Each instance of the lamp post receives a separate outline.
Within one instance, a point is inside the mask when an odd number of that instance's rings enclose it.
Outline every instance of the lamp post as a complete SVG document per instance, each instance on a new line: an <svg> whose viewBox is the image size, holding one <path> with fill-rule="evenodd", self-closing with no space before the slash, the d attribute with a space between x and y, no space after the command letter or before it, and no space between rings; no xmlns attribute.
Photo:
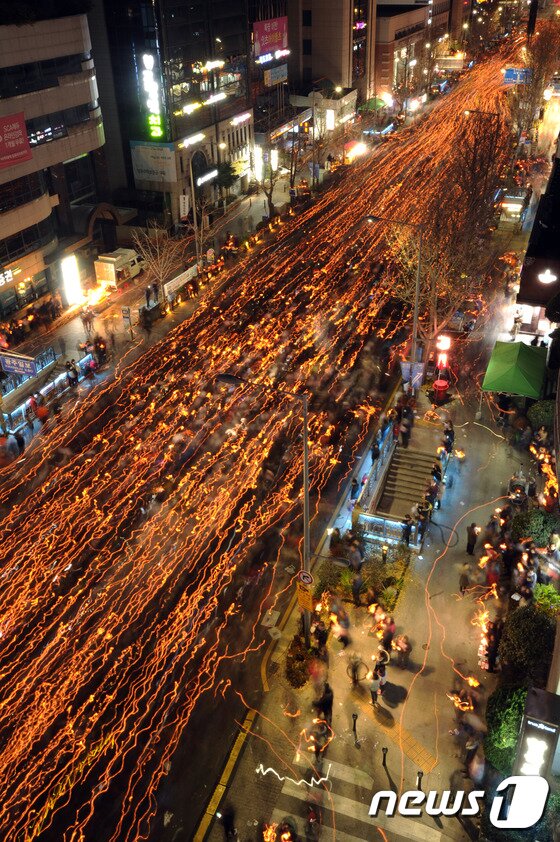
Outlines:
<svg viewBox="0 0 560 842"><path fill-rule="evenodd" d="M382 222L409 227L417 230L419 235L418 244L418 257L415 286L414 306L413 313L413 331L411 353L411 360L413 365L416 362L418 338L419 302L420 297L421 275L422 242L425 225L422 223L413 223L381 216L373 215L369 215L365 218L369 223ZM411 366L411 382L413 374L413 369Z"/></svg>
<svg viewBox="0 0 560 842"><path fill-rule="evenodd" d="M302 406L303 436L303 556L303 570L310 574L310 515L309 492L309 454L308 405L307 395L290 392L273 387L274 391L280 394L300 401ZM229 385L237 386L242 385L248 385L256 387L264 391L265 387L261 385L229 373L223 373L216 376L216 381ZM304 609L304 626L305 643L308 648L310 644L310 609Z"/></svg>

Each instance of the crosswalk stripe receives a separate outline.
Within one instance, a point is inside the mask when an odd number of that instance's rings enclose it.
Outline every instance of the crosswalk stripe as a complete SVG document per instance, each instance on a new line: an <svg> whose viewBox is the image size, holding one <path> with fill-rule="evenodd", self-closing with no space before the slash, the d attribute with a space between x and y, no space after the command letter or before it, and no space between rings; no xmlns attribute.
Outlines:
<svg viewBox="0 0 560 842"><path fill-rule="evenodd" d="M390 817L383 815L369 819L371 823L370 828L366 831L366 835L358 837L341 831L329 824L325 823L321 826L321 839L325 842L330 842L329 836L339 842L371 842L377 826L391 834L389 839L393 839L392 834L396 834L412 842L443 842L448 838L438 831L418 822L398 816ZM280 809L274 808L271 821L279 825L288 814ZM304 820L300 818L299 823L303 826ZM338 801L339 797L334 796L332 800ZM325 810L325 814L327 817L329 811ZM341 812L336 809L336 813Z"/></svg>
<svg viewBox="0 0 560 842"><path fill-rule="evenodd" d="M364 836L357 837L334 829L326 825L321 825L321 842L329 842L333 839L336 839L336 842L364 842ZM276 809L273 812L271 821L279 825L286 816L287 815L280 810Z"/></svg>
<svg viewBox="0 0 560 842"><path fill-rule="evenodd" d="M371 791L373 786L373 778L365 771L325 758L322 765L322 775L326 776L327 772L330 768L328 775L329 779L335 779L359 786ZM305 757L302 752L294 758L293 764L308 769L310 773L307 778L311 779L311 769ZM310 754L314 760L314 755ZM316 778L318 773L314 773Z"/></svg>
<svg viewBox="0 0 560 842"><path fill-rule="evenodd" d="M388 832L391 839L396 834L406 839L422 842L441 842L447 838L444 834L424 823L400 816L388 816L382 814L373 819L368 815L370 800L374 790L372 777L366 772L324 757L321 775L333 783L340 782L344 785L350 784L356 788L356 795L362 795L362 800L351 798L332 791L324 792L323 803L323 815L325 820L322 836L327 841L330 836L338 842L363 842L374 838L375 828L379 827ZM304 814L310 788L304 784L299 785L290 780L284 780L278 803L271 820L279 824L293 809L293 799L302 805L302 809L297 811L300 816ZM333 818L333 811L335 817L345 818L341 825L363 832L364 836L356 836L340 830L327 822ZM300 754L293 759L294 765L309 771L304 777L311 780L311 770L304 755ZM285 810L280 809L285 798ZM300 818L302 825L304 820Z"/></svg>

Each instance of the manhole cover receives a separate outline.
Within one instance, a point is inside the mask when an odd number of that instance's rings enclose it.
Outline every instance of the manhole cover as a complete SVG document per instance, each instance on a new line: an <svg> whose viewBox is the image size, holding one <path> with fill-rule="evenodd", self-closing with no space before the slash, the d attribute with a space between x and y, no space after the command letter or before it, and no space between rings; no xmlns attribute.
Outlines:
<svg viewBox="0 0 560 842"><path fill-rule="evenodd" d="M426 651L429 649L429 645L428 643L424 643L421 648Z"/></svg>

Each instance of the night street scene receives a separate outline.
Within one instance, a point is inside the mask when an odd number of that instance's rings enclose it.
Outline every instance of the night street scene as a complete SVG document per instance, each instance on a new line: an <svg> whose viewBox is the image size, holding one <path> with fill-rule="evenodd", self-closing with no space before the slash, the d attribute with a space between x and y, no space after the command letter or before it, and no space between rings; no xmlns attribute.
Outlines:
<svg viewBox="0 0 560 842"><path fill-rule="evenodd" d="M560 337L560 3L549 0L109 0L0 0L0 842L407 842L558 842L560 838L560 613L559 407Z"/></svg>

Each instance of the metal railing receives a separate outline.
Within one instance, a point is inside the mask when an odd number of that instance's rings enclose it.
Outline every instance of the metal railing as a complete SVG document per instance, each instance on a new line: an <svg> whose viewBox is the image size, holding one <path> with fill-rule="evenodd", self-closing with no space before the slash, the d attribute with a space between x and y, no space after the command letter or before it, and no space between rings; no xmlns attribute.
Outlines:
<svg viewBox="0 0 560 842"><path fill-rule="evenodd" d="M66 370L57 376L38 390L43 396L46 402L51 401L69 390L71 387L69 383ZM25 424L33 420L34 416L29 406L29 399L27 398L11 412L6 414L8 428L13 431L18 429ZM88 366L93 358L92 354L88 354L76 363L79 370L79 380L83 380Z"/></svg>
<svg viewBox="0 0 560 842"><path fill-rule="evenodd" d="M394 545L402 543L403 521L391 516L380 513L372 514L362 511L358 514L358 524L363 530L363 537L365 541L372 543L377 542L381 542L388 545ZM409 545L412 549L419 550L422 544L419 534L418 528L416 523L414 523L410 537Z"/></svg>

